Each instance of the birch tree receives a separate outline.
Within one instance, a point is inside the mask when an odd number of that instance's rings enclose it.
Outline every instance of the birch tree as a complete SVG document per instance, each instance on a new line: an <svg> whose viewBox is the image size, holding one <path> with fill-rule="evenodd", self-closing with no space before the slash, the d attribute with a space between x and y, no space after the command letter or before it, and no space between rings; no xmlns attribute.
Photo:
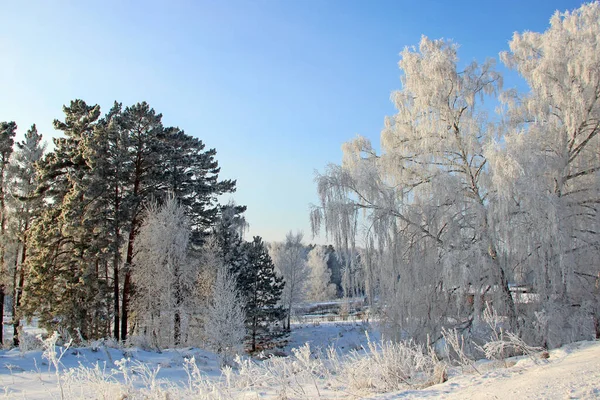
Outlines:
<svg viewBox="0 0 600 400"><path fill-rule="evenodd" d="M310 272L307 287L307 298L312 301L321 301L333 299L336 293L336 288L335 284L331 283L331 271L328 267L327 263L329 256L324 247L316 245L308 254L307 265Z"/></svg>
<svg viewBox="0 0 600 400"><path fill-rule="evenodd" d="M359 137L343 146L343 160L341 165L330 165L324 174L316 177L321 204L312 211L313 228L317 230L322 226L335 239L337 249L355 247L355 238L363 225L367 245L378 251L364 253L382 256L380 288L392 291L381 296L391 300L390 308L407 303L418 307L430 303L430 308L418 313L405 306L398 321L412 320L426 330L435 330L451 294L459 288L464 292L472 285L496 287L499 295L496 303L508 317L513 327L517 323L515 306L509 290L509 272L499 256L498 240L491 225L490 208L493 198L487 184L487 160L483 152L494 132L480 106L486 96L494 95L501 86L501 77L494 69L494 62L489 60L482 64L472 62L462 69L458 68L457 46L450 41L429 39L423 36L418 48L407 48L401 53L402 89L393 93L392 98L398 112L385 120L385 126L381 134L381 153L377 153L368 139ZM393 301L399 291L413 297L401 302ZM426 299L437 299L436 304Z"/></svg>
<svg viewBox="0 0 600 400"><path fill-rule="evenodd" d="M204 327L204 334L211 349L222 356L222 361L225 365L230 362L232 356L243 351L243 342L246 334L244 302L237 288L237 282L234 276L229 273L225 267L221 267L217 272L215 281L212 287L212 292L210 301L207 309Z"/></svg>
<svg viewBox="0 0 600 400"><path fill-rule="evenodd" d="M549 332L544 333L546 344L561 345L567 335L574 335L573 328L584 326L595 331L595 337L600 337L600 295L598 291L600 274L597 263L599 257L600 151L600 2L586 4L571 12L557 13L550 19L550 27L543 33L532 32L516 33L510 43L510 51L501 54L502 60L510 67L518 71L529 85L530 91L522 96L511 90L505 94L507 125L506 144L495 161L503 174L498 174L499 186L507 199L510 225L506 232L507 239L515 238L510 247L521 275L537 289L544 299L547 320L554 324L555 338L548 337ZM572 315L586 315L585 320L566 322ZM593 323L585 322L592 314Z"/></svg>
<svg viewBox="0 0 600 400"><path fill-rule="evenodd" d="M294 234L290 231L286 236L285 242L281 243L275 243L270 246L269 253L278 272L283 278L285 284L282 295L282 303L287 313L286 323L284 325L284 329L290 330L291 313L294 305L304 300L306 293L306 287L310 272L306 263L306 251L302 241L303 235L300 233Z"/></svg>
<svg viewBox="0 0 600 400"><path fill-rule="evenodd" d="M137 289L134 299L134 307L140 331L152 339L155 346L178 345L182 342L182 321L189 321L189 310L186 306L185 299L190 298L197 275L194 264L187 258L190 235L189 221L183 208L174 197L170 196L161 207L155 203L148 207L136 241L136 253L134 258L133 281Z"/></svg>

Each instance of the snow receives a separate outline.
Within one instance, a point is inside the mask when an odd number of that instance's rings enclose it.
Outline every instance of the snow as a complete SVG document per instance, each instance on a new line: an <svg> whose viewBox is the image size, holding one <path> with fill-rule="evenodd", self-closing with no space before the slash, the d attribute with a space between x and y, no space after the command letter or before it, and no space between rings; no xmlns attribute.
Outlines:
<svg viewBox="0 0 600 400"><path fill-rule="evenodd" d="M482 374L462 372L457 367L449 370L450 379L445 383L418 390L411 390L370 396L362 393L357 397L382 400L427 398L460 399L517 398L522 399L558 399L571 398L590 399L600 397L600 341L577 342L549 352L549 359L511 358L506 360L506 366L498 361L478 361L477 368ZM59 355L64 352L61 361L61 380L65 398L117 398L125 380L116 363L126 360L133 386L148 396L153 381L164 388L173 387L184 389L188 387L188 374L184 365L193 359L204 380L215 383L223 379L217 355L198 348L171 349L160 352L148 351L138 348L110 348L97 341L93 346L82 348L56 347ZM61 393L54 367L45 359L41 350L26 352L13 349L0 351L0 394L4 391L5 397L17 399L40 399L61 398ZM369 338L376 341L380 339L379 330L367 324L348 322L329 322L317 324L292 324L292 332L286 345L278 353L292 354L292 348L297 348L308 342L313 352L333 346L341 356L365 346ZM282 394L276 386L269 388L236 388L224 398L276 398ZM288 393L289 398L314 398L318 395L309 387L304 394L291 388ZM346 397L337 387L320 392L322 398L335 398ZM258 366L261 362L258 357L251 361ZM99 366L95 374L91 373L95 365Z"/></svg>
<svg viewBox="0 0 600 400"><path fill-rule="evenodd" d="M514 365L508 368L499 368L486 372L481 375L472 374L459 375L442 384L433 386L422 390L407 391L371 397L378 400L431 398L448 399L591 399L600 398L600 342L587 341L574 343L552 351L549 358L538 366L529 359L525 358L516 361ZM507 361L510 366L515 360L511 359Z"/></svg>
<svg viewBox="0 0 600 400"><path fill-rule="evenodd" d="M300 324L292 325L292 334L289 342L285 348L285 353L290 354L292 348L297 348L306 343L310 344L311 348L325 350L331 346L335 347L337 351L343 354L347 353L352 350L359 350L362 346L366 346L368 339L365 333L367 330L371 340L378 341L381 339L379 331L368 324L349 321L344 321L332 322L327 321L316 324Z"/></svg>

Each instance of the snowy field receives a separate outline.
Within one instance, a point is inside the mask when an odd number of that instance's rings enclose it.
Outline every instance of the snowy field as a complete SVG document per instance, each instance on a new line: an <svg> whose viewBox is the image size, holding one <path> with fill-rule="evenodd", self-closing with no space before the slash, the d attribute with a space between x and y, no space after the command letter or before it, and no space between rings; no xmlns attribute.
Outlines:
<svg viewBox="0 0 600 400"><path fill-rule="evenodd" d="M420 389L407 387L409 390L381 393L374 387L352 384L352 379L358 380L362 375L356 370L337 368L335 373L325 379L317 373L306 375L306 371L320 367L314 356L321 350L334 347L341 363L353 354L360 356L368 345L365 328L370 330L368 335L373 342L380 339L377 331L364 324L336 322L295 326L287 344L275 354L290 356L284 361L273 363L256 359L247 359L222 373L217 355L195 348L191 348L153 352L135 348L120 349L108 347L100 343L84 348L63 348L57 345L55 357L40 350L24 352L14 349L0 352L0 395L6 398L25 399L95 398L99 399L134 398L307 398L354 398L387 399L424 398L472 399L531 399L600 398L600 342L579 342L551 351L548 359L520 357L507 359L505 364L498 361L479 361L475 365L479 373L456 367L448 368L449 381ZM311 351L305 346L301 352L291 351L309 342ZM359 364L354 357L355 367L368 364Z"/></svg>

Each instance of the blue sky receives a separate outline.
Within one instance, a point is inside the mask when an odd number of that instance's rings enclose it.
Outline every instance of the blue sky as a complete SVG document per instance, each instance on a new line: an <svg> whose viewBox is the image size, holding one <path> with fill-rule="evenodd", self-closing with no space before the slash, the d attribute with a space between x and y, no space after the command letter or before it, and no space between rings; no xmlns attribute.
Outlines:
<svg viewBox="0 0 600 400"><path fill-rule="evenodd" d="M238 180L238 191L232 196L239 204L247 204L251 235L262 235L267 241L282 240L288 230L304 230L306 242L326 242L324 237L311 238L308 215L309 203L317 203L314 172L341 160L341 144L360 133L377 143L384 116L394 113L388 95L399 86L398 53L406 46L417 45L422 34L432 38L450 38L460 44L459 57L465 62L499 56L516 30L545 31L553 11L578 8L583 2L562 0L478 1L407 0L387 1L282 0L214 1L0 1L0 121L16 120L21 134L34 122L47 139L53 135L52 119L62 117L61 106L76 98L101 105L106 112L115 99L128 105L145 100L163 116L164 125L176 125L200 139L210 148L216 148L223 177ZM514 73L505 74L505 87L525 87Z"/></svg>

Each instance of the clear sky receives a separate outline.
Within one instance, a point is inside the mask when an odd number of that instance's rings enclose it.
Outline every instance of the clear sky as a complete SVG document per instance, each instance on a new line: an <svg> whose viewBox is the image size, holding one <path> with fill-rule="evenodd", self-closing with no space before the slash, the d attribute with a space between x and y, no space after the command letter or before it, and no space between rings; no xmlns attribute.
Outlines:
<svg viewBox="0 0 600 400"><path fill-rule="evenodd" d="M422 34L432 38L450 38L460 44L459 58L466 62L498 56L516 30L545 31L553 11L578 8L583 2L565 0L453 1L439 0L353 1L349 0L145 1L26 1L0 0L0 121L16 120L21 135L34 122L47 139L53 135L52 119L62 119L61 106L78 97L107 111L115 99L127 105L146 100L163 118L164 125L175 125L204 141L208 148L216 147L223 178L237 179L238 191L232 196L238 203L248 205L249 235L261 235L267 241L282 240L288 230L304 230L306 242L326 242L324 237L311 238L308 215L309 203L317 203L314 172L341 160L341 144L360 133L377 143L384 116L394 113L388 95L399 86L398 53L406 46L417 45ZM512 72L505 76L505 87L523 85Z"/></svg>

